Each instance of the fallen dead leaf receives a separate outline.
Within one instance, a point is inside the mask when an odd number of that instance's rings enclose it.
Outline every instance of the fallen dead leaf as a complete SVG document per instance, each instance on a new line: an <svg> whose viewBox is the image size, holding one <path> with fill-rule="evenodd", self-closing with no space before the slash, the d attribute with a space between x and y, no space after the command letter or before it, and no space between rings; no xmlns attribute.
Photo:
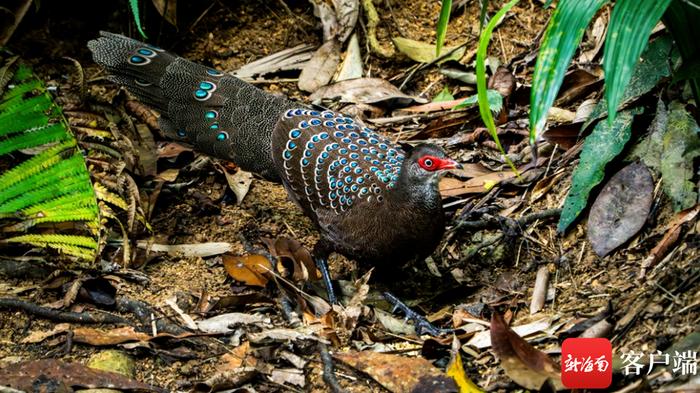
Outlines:
<svg viewBox="0 0 700 393"><path fill-rule="evenodd" d="M255 367L258 361L250 352L250 343L247 340L240 345L230 350L230 352L223 354L219 359L217 367L217 371L221 372L232 371L241 367Z"/></svg>
<svg viewBox="0 0 700 393"><path fill-rule="evenodd" d="M327 85L335 73L340 61L340 44L334 39L330 39L323 44L313 55L300 74L298 82L299 89L309 92L314 92Z"/></svg>
<svg viewBox="0 0 700 393"><path fill-rule="evenodd" d="M500 364L507 376L519 385L528 389L537 390L541 388L549 378L558 391L564 389L558 367L547 355L533 347L516 333L508 327L500 314L494 312L491 321L491 338L493 351L500 360Z"/></svg>
<svg viewBox="0 0 700 393"><path fill-rule="evenodd" d="M428 100L418 97L410 96L402 92L396 87L386 80L378 78L356 78L358 79L347 80L319 88L319 89L308 97L313 102L324 100L330 100L339 99L340 102L351 103L374 104L387 102L390 106L404 107L413 103L426 103Z"/></svg>
<svg viewBox="0 0 700 393"><path fill-rule="evenodd" d="M291 276L293 280L297 282L304 281L321 279L321 275L318 270L311 254L301 243L294 239L285 237L280 237L274 240L267 238L263 239L268 248L273 256L278 258L278 262L276 265L278 272L284 277L290 276L286 269L291 269ZM309 273L311 271L311 278Z"/></svg>
<svg viewBox="0 0 700 393"><path fill-rule="evenodd" d="M424 358L416 358L369 351L334 353L335 358L362 372L366 373L388 390L395 393L422 392L459 392L458 386L453 379L449 377Z"/></svg>
<svg viewBox="0 0 700 393"><path fill-rule="evenodd" d="M69 363L53 359L38 360L11 364L0 370L0 385L28 392L37 391L44 391L44 387L52 386L57 389L56 385L63 385L67 388L107 388L131 391L166 392L166 390L131 379L116 373L93 369L79 363Z"/></svg>
<svg viewBox="0 0 700 393"><path fill-rule="evenodd" d="M649 213L653 198L654 183L650 172L643 163L637 162L624 167L608 181L592 205L587 225L587 235L593 249L598 256L603 257L633 237L643 226Z"/></svg>
<svg viewBox="0 0 700 393"><path fill-rule="evenodd" d="M328 344L327 341L313 334L313 330L306 328L291 329L283 328L276 328L262 331L258 333L248 333L248 337L251 343L256 344L264 344L274 342L283 342L285 343L297 341L313 341L322 342Z"/></svg>
<svg viewBox="0 0 700 393"><path fill-rule="evenodd" d="M649 256L642 262L641 268L639 276L643 277L648 269L653 266L667 254L670 248L679 239L683 225L694 220L700 212L700 204L698 204L693 207L680 212L675 215L666 232L663 237L651 251Z"/></svg>
<svg viewBox="0 0 700 393"><path fill-rule="evenodd" d="M226 313L202 320L196 321L197 327L200 331L212 334L224 334L232 332L237 326L244 325L260 324L266 321L266 318L260 315L241 313Z"/></svg>
<svg viewBox="0 0 700 393"><path fill-rule="evenodd" d="M194 392L216 392L235 388L244 384L253 379L259 372L255 367L241 367L233 370L220 373L217 373L203 382L197 383L194 387Z"/></svg>
<svg viewBox="0 0 700 393"><path fill-rule="evenodd" d="M234 173L230 173L224 166L218 166L223 172L227 180L227 183L229 187L236 196L236 204L240 205L247 194L249 190L253 180L253 174L249 172L243 170L239 168Z"/></svg>
<svg viewBox="0 0 700 393"><path fill-rule="evenodd" d="M305 379L303 371L298 369L288 368L283 369L277 368L274 369L269 377L270 380L281 385L290 384L295 385L301 387L305 387Z"/></svg>
<svg viewBox="0 0 700 393"><path fill-rule="evenodd" d="M156 244L152 244L145 240L137 241L137 247L150 250L152 252L165 252L173 256L186 256L205 257L223 254L232 251L232 247L231 243L223 242L213 242L194 244L180 244L174 245Z"/></svg>
<svg viewBox="0 0 700 393"><path fill-rule="evenodd" d="M513 179L515 175L512 171L508 170L507 171L493 172L470 179L466 181L462 181L452 178L442 178L439 185L441 196L444 198L476 193L484 193L489 191L496 185L506 180Z"/></svg>
<svg viewBox="0 0 700 393"><path fill-rule="evenodd" d="M243 256L237 256L225 254L223 260L224 267L227 272L234 280L242 282L247 285L264 287L269 281L267 277L272 269L272 264L267 258L261 255L254 254Z"/></svg>

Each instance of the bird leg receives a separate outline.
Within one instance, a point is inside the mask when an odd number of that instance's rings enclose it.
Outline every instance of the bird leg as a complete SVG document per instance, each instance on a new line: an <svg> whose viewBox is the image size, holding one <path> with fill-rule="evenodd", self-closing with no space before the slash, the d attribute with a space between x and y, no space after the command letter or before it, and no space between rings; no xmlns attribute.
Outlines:
<svg viewBox="0 0 700 393"><path fill-rule="evenodd" d="M453 329L442 329L435 326L427 320L424 316L419 314L414 311L403 302L389 292L384 292L383 295L388 302L393 305L392 313L399 309L405 314L406 320L410 320L414 322L415 330L418 335L425 333L435 337L448 333L452 333Z"/></svg>
<svg viewBox="0 0 700 393"><path fill-rule="evenodd" d="M330 253L326 245L320 240L315 246L313 252L314 260L318 269L321 273L324 284L326 288L329 304L338 304L338 300L337 300L331 279L330 274L328 267L327 260Z"/></svg>

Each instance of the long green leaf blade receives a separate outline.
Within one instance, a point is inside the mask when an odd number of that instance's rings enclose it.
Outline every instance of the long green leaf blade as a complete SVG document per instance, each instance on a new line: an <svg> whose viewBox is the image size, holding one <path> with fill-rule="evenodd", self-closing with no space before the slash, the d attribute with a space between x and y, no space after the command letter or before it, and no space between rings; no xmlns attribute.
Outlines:
<svg viewBox="0 0 700 393"><path fill-rule="evenodd" d="M138 7L139 5L139 1L137 0L129 0L129 3L130 7L137 29L139 33L144 39L148 38L143 30L140 18L140 12Z"/></svg>
<svg viewBox="0 0 700 393"><path fill-rule="evenodd" d="M519 0L511 0L491 19L481 35L476 58L477 93L480 115L497 147L504 156L506 160L513 170L517 173L517 171L512 163L505 154L505 152L500 142L489 104L489 99L486 81L486 67L485 63L488 47L493 30L505 15Z"/></svg>
<svg viewBox="0 0 700 393"><path fill-rule="evenodd" d="M586 207L590 191L603 179L605 166L621 152L631 135L631 127L634 116L642 110L629 110L620 113L620 115L612 125L604 121L599 122L590 134L585 140L581 154L579 164L574 171L572 177L572 184L564 204L557 229L562 234Z"/></svg>
<svg viewBox="0 0 700 393"><path fill-rule="evenodd" d="M545 129L548 112L554 102L569 64L582 38L587 26L595 14L608 0L561 0L554 12L546 31L534 70L531 92L530 131L530 143L534 144Z"/></svg>
<svg viewBox="0 0 700 393"><path fill-rule="evenodd" d="M611 125L613 122L624 91L631 78L634 67L647 44L651 31L658 22L672 0L618 0L613 9L607 35L604 52L604 64L606 97L608 105L608 120Z"/></svg>
<svg viewBox="0 0 700 393"><path fill-rule="evenodd" d="M452 4L452 0L442 0L442 4L440 13L436 29L436 57L439 57L445 40L448 25L451 11Z"/></svg>

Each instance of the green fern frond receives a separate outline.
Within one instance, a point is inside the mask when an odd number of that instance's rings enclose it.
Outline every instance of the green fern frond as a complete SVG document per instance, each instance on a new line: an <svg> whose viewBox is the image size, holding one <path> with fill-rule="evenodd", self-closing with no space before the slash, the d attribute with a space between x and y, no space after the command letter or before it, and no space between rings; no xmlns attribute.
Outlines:
<svg viewBox="0 0 700 393"><path fill-rule="evenodd" d="M4 173L0 177L0 190L5 190L9 187L33 175L43 171L59 162L63 158L59 154L68 149L75 147L76 143L75 139L70 139L48 149Z"/></svg>
<svg viewBox="0 0 700 393"><path fill-rule="evenodd" d="M47 223L57 223L91 221L97 218L96 212L89 208L77 208L67 212L64 210L58 209L54 211L48 211L42 214L38 217L27 219L19 223L3 228L3 232L20 232L25 231L37 225Z"/></svg>
<svg viewBox="0 0 700 393"><path fill-rule="evenodd" d="M97 242L92 237L75 235L45 234L28 234L12 237L0 242L15 243L26 243L39 246L49 245L50 244L59 245L78 246L88 248L97 248Z"/></svg>
<svg viewBox="0 0 700 393"><path fill-rule="evenodd" d="M93 204L86 200L85 195L78 193L73 193L71 194L59 197L34 205L22 210L21 213L23 217L30 217L39 216L55 210L70 210L89 207Z"/></svg>
<svg viewBox="0 0 700 393"><path fill-rule="evenodd" d="M43 196L47 191L60 193L53 196L54 198L74 191L75 184L83 184L83 189L87 187L85 183L82 169L77 165L83 162L82 157L77 154L67 159L62 160L51 166L42 172L27 177L24 181L18 182L2 191L0 191L0 213L9 209L16 210L24 209L30 206L44 201ZM13 204L11 208L4 207L9 203ZM23 200L27 202L18 202Z"/></svg>
<svg viewBox="0 0 700 393"><path fill-rule="evenodd" d="M24 149L40 152L0 175L0 233L25 232L40 224L54 224L72 222L81 225L57 226L62 233L46 233L51 226L44 226L41 233L26 233L0 240L0 244L12 244L21 243L34 246L51 248L65 254L89 261L93 261L97 252L100 221L98 205L84 159L61 111L43 85L32 73L28 67L21 65L15 69L2 69L3 75L15 73L11 78L11 88L7 89L0 100L0 155L17 152ZM75 233L87 229L91 236L84 236ZM20 154L12 159L19 159L24 155Z"/></svg>
<svg viewBox="0 0 700 393"><path fill-rule="evenodd" d="M62 124L59 123L45 127L32 129L27 130L23 133L6 140L0 141L0 156L14 151L38 146L54 142L60 142L73 137L66 133L66 127Z"/></svg>

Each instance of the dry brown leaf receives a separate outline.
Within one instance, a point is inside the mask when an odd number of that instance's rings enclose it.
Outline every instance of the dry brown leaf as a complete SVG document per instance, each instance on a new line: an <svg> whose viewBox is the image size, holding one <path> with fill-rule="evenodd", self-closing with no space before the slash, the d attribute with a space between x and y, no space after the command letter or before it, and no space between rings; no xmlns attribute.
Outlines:
<svg viewBox="0 0 700 393"><path fill-rule="evenodd" d="M648 216L653 198L654 183L650 172L643 163L633 163L622 169L610 179L596 199L591 208L587 225L587 235L593 249L598 256L603 257L633 237L643 226Z"/></svg>
<svg viewBox="0 0 700 393"><path fill-rule="evenodd" d="M321 279L321 275L318 270L311 254L301 243L294 239L285 237L280 237L274 240L267 238L263 240L273 256L278 258L277 269L280 274L285 277L289 277L287 270L291 268L291 276L293 280L297 282L304 281Z"/></svg>
<svg viewBox="0 0 700 393"><path fill-rule="evenodd" d="M240 205L247 194L249 190L252 183L253 178L253 174L249 172L243 170L239 168L236 172L232 174L227 170L225 168L221 167L225 175L229 187L236 196L236 204Z"/></svg>
<svg viewBox="0 0 700 393"><path fill-rule="evenodd" d="M179 169L175 168L171 168L157 174L156 178L162 180L166 182L174 182L177 178L179 174Z"/></svg>
<svg viewBox="0 0 700 393"><path fill-rule="evenodd" d="M446 375L424 358L416 358L369 351L354 352L354 351L343 353L335 353L334 357L354 368L367 374L391 392L397 393L420 392L460 392L454 380Z"/></svg>
<svg viewBox="0 0 700 393"><path fill-rule="evenodd" d="M159 147L157 151L158 158L171 158L178 157L181 153L185 152L192 151L192 149L184 146L176 142L168 142Z"/></svg>
<svg viewBox="0 0 700 393"><path fill-rule="evenodd" d="M342 102L359 104L357 103L370 104L385 103L391 106L401 107L415 103L424 103L428 101L419 97L410 96L402 92L396 87L386 80L378 78L359 78L355 79L342 81L331 85L322 87L310 95L309 99L314 102L320 100L331 100L338 99Z"/></svg>
<svg viewBox="0 0 700 393"><path fill-rule="evenodd" d="M138 152L138 163L139 173L144 176L155 176L157 173L157 157L156 153L157 151L153 135L149 127L144 124L136 124L136 129L139 135L139 140L136 145Z"/></svg>
<svg viewBox="0 0 700 393"><path fill-rule="evenodd" d="M109 388L113 389L155 392L166 392L166 390L143 383L116 373L93 369L79 363L68 363L54 359L43 359L39 360L15 363L0 369L0 385L28 392L39 391L70 391L75 388Z"/></svg>
<svg viewBox="0 0 700 393"><path fill-rule="evenodd" d="M653 266L667 254L670 248L679 239L683 225L694 220L700 212L700 204L698 204L693 207L682 211L676 214L663 237L651 251L649 256L643 261L639 276L642 277L646 274L646 270Z"/></svg>
<svg viewBox="0 0 700 393"><path fill-rule="evenodd" d="M559 184L559 180L568 172L561 172L550 176L549 176L537 182L533 188L529 198L529 203L533 203L537 201L549 192L554 186Z"/></svg>
<svg viewBox="0 0 700 393"><path fill-rule="evenodd" d="M506 180L514 178L516 176L512 171L508 170L507 171L493 172L473 178L467 181L462 181L452 178L442 178L439 184L440 192L443 198L458 196L467 194L480 193L484 193L489 191L496 185Z"/></svg>
<svg viewBox="0 0 700 393"><path fill-rule="evenodd" d="M494 312L491 321L491 336L492 348L507 376L519 385L528 389L537 390L541 388L548 378L558 390L564 389L558 367L547 355L533 347L516 333L508 327L500 314Z"/></svg>
<svg viewBox="0 0 700 393"><path fill-rule="evenodd" d="M240 367L240 368L223 372L219 372L202 382L195 384L193 391L198 392L216 392L235 388L248 382L258 375L259 371L253 367Z"/></svg>
<svg viewBox="0 0 700 393"><path fill-rule="evenodd" d="M241 367L255 367L258 361L250 352L250 343L246 341L234 348L220 357L217 369L220 372L231 371Z"/></svg>
<svg viewBox="0 0 700 393"><path fill-rule="evenodd" d="M327 85L333 77L340 62L340 46L335 39L331 39L323 44L314 54L301 72L298 82L299 89L309 92L314 92Z"/></svg>
<svg viewBox="0 0 700 393"><path fill-rule="evenodd" d="M243 256L237 256L226 254L222 256L224 268L231 277L237 281L243 282L247 285L264 287L268 281L267 276L272 269L270 261L264 256L255 254Z"/></svg>
<svg viewBox="0 0 700 393"><path fill-rule="evenodd" d="M232 247L231 243L223 242L213 242L193 244L181 244L171 245L150 243L144 240L141 240L136 242L138 248L146 249L152 252L165 252L170 255L177 256L205 257L223 254L231 251Z"/></svg>
<svg viewBox="0 0 700 393"><path fill-rule="evenodd" d="M301 387L305 387L305 379L304 375L303 370L296 369L290 368L283 368L285 369L275 368L269 377L270 380L280 385L289 384L295 385Z"/></svg>
<svg viewBox="0 0 700 393"><path fill-rule="evenodd" d="M73 341L84 343L96 346L101 346L114 345L134 341L148 341L154 337L145 333L135 331L133 327L128 326L111 329L100 329L80 327L73 329Z"/></svg>
<svg viewBox="0 0 700 393"><path fill-rule="evenodd" d="M177 26L177 0L152 0L155 7L161 16L168 22L173 26Z"/></svg>
<svg viewBox="0 0 700 393"><path fill-rule="evenodd" d="M254 325L263 323L267 321L264 316L257 314L240 313L235 312L233 313L229 313L217 315L207 319L196 321L197 328L203 332L211 334L225 334L233 332L239 325Z"/></svg>
<svg viewBox="0 0 700 393"><path fill-rule="evenodd" d="M488 83L488 89L495 90L503 97L509 97L512 93L516 86L516 82L515 78L512 73L508 68L503 66L499 66L493 76L489 78Z"/></svg>
<svg viewBox="0 0 700 393"><path fill-rule="evenodd" d="M430 102L425 104L402 108L396 111L398 113L408 112L415 113L426 113L440 111L449 110L458 105L462 103L466 98L457 99L446 101Z"/></svg>
<svg viewBox="0 0 700 393"><path fill-rule="evenodd" d="M65 332L70 329L70 324L65 323L61 323L54 326L53 330L45 331L34 331L30 333L27 337L23 338L20 342L25 344L30 343L38 343L43 341L48 338Z"/></svg>

